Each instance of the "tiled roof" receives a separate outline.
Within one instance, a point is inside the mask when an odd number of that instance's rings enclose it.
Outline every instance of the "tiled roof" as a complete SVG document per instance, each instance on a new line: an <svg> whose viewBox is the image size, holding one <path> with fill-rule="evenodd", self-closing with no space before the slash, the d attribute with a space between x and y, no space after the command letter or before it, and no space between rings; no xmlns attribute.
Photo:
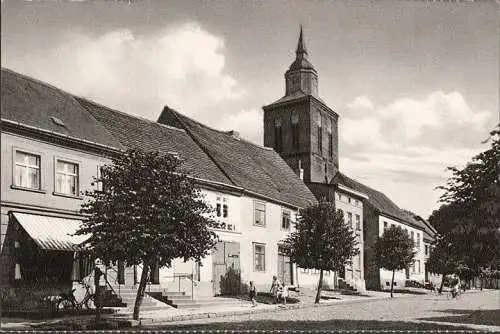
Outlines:
<svg viewBox="0 0 500 334"><path fill-rule="evenodd" d="M332 108L328 107L328 105L319 97L307 94L302 91L299 90L292 94L283 96L283 97L273 102L268 105L264 106L265 109L275 105L277 105L302 99L308 98L308 97L318 101L326 107L334 112L335 112Z"/></svg>
<svg viewBox="0 0 500 334"><path fill-rule="evenodd" d="M231 185L231 182L192 139L185 131L177 128L171 127L114 110L82 98L76 98L96 120L100 122L122 145L128 148L136 148L151 151L157 151L161 153L177 153L180 159L184 161L183 167L185 172L195 177L211 181L219 182Z"/></svg>
<svg viewBox="0 0 500 334"><path fill-rule="evenodd" d="M234 184L247 190L259 194L300 207L316 202L315 197L282 158L274 150L256 145L243 139L235 138L229 133L212 129L173 110L165 108L158 122L164 122L174 126L181 126L192 135L194 139L226 174Z"/></svg>
<svg viewBox="0 0 500 334"><path fill-rule="evenodd" d="M47 131L116 148L121 148L120 143L108 133L104 127L92 117L88 113L75 99L72 95L59 89L39 81L4 68L1 68L1 119L20 123ZM65 125L59 125L55 122L60 120ZM55 120L50 118L55 116Z"/></svg>
<svg viewBox="0 0 500 334"><path fill-rule="evenodd" d="M425 224L414 218L414 217L398 207L394 202L381 192L367 186L346 176L342 173L338 172L333 179L331 183L341 184L347 187L367 195L368 197L368 202L377 210L382 214L385 214L419 228L425 231Z"/></svg>

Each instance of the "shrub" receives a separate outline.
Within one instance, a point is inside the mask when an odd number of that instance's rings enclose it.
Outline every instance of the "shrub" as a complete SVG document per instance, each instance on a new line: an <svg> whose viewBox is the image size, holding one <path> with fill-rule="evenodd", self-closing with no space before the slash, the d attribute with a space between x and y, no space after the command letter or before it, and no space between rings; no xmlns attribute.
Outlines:
<svg viewBox="0 0 500 334"><path fill-rule="evenodd" d="M228 296L236 296L242 294L242 288L241 275L239 270L235 270L234 268L230 267L224 276L221 276L220 286L221 290L221 295Z"/></svg>
<svg viewBox="0 0 500 334"><path fill-rule="evenodd" d="M15 287L5 288L0 289L1 306L4 311L38 311L41 309L49 309L53 305L45 299L49 296L58 296L61 291L58 287L37 283L27 284Z"/></svg>

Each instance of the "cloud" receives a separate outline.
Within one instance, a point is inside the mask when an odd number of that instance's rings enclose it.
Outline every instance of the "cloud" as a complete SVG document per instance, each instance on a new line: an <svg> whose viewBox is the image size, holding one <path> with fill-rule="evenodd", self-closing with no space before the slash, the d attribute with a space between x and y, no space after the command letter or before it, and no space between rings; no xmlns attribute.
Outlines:
<svg viewBox="0 0 500 334"><path fill-rule="evenodd" d="M494 125L495 121L493 113L489 111L476 109L470 106L459 92L444 93L440 90L429 94L422 99L402 98L380 106L376 105L366 96L361 96L346 104L345 117L341 118L340 129L340 166L343 171L384 192L400 206L411 209L425 216L430 208L435 206L441 192L431 190L445 183L449 175L446 171L446 167L451 166L461 167L475 155L488 147L480 144ZM407 195L408 186L419 194L426 194L425 198Z"/></svg>
<svg viewBox="0 0 500 334"><path fill-rule="evenodd" d="M210 33L195 23L187 23L178 27L166 29L155 34L139 35L127 29L114 30L98 36L74 32L65 36L58 46L48 51L30 53L22 57L5 57L5 66L48 82L78 95L84 96L111 107L152 119L156 119L163 106L168 105L193 117L200 115L207 109L225 101L243 98L245 91L238 84L235 78L225 72L224 40Z"/></svg>

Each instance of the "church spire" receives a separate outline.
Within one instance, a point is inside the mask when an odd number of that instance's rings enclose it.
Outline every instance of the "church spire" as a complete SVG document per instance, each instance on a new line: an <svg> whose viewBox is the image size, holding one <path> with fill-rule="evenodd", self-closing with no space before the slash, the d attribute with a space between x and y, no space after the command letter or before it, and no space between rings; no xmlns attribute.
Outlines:
<svg viewBox="0 0 500 334"><path fill-rule="evenodd" d="M303 37L303 29L301 24L300 27L300 32L297 46L296 51L297 58L299 57L303 57L308 54Z"/></svg>
<svg viewBox="0 0 500 334"><path fill-rule="evenodd" d="M301 92L302 94L317 96L318 94L318 76L316 71L308 59L308 53L305 44L302 25L300 25L300 31L296 51L296 57L285 74L286 86L285 95L293 95Z"/></svg>

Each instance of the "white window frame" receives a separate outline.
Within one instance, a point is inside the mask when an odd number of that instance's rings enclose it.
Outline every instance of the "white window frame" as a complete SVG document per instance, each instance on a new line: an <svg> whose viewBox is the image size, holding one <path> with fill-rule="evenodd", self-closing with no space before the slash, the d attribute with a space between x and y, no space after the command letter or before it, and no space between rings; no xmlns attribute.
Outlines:
<svg viewBox="0 0 500 334"><path fill-rule="evenodd" d="M359 214L355 214L355 218L356 230L360 231L361 229L361 216Z"/></svg>
<svg viewBox="0 0 500 334"><path fill-rule="evenodd" d="M266 227L266 203L261 201L254 201L254 220L253 222L254 226L265 227ZM257 211L262 212L263 212L263 215L264 219L263 223L257 223ZM261 210L257 210L258 205L262 205L263 207L263 211Z"/></svg>
<svg viewBox="0 0 500 334"><path fill-rule="evenodd" d="M288 231L291 229L291 222L292 214L290 210L286 209L282 209L281 229L281 230ZM288 217L288 227L285 227L284 224L284 220L287 213Z"/></svg>
<svg viewBox="0 0 500 334"><path fill-rule="evenodd" d="M265 243L261 243L253 242L253 266L254 272L265 272L266 270L266 245ZM256 248L258 247L262 247L263 251L263 253L258 253L263 255L262 257L263 259L262 269L258 269L257 266L257 262L258 256L257 258L257 253Z"/></svg>
<svg viewBox="0 0 500 334"><path fill-rule="evenodd" d="M61 157L55 157L54 164L54 195L60 195L72 197L80 197L80 173L81 171L79 162ZM57 189L57 177L59 173L67 177L75 177L76 181L75 182L75 193L67 192L63 192L62 189ZM58 171L58 163L60 162L66 164L76 165L76 173L71 173L66 167L64 171Z"/></svg>
<svg viewBox="0 0 500 334"><path fill-rule="evenodd" d="M217 195L216 196L216 215L218 219L227 220L229 219L229 206L228 201L229 203L228 197L220 194L219 194Z"/></svg>
<svg viewBox="0 0 500 334"><path fill-rule="evenodd" d="M42 187L42 155L38 153L31 152L28 150L14 148L13 152L12 183L13 187L18 188L24 189L28 190L41 191ZM38 169L38 187L33 187L22 185L17 183L17 166L22 167L27 180L29 173L26 172L30 169ZM27 163L27 156L31 156L37 158L38 165L32 165ZM21 154L25 155L24 162L17 162L17 154Z"/></svg>

